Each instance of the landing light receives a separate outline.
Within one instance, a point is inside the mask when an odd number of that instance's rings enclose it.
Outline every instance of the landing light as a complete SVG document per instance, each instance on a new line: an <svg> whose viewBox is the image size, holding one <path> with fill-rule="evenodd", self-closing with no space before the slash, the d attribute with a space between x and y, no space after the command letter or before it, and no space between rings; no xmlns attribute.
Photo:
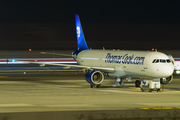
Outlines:
<svg viewBox="0 0 180 120"><path fill-rule="evenodd" d="M176 74L180 74L180 71L176 71Z"/></svg>

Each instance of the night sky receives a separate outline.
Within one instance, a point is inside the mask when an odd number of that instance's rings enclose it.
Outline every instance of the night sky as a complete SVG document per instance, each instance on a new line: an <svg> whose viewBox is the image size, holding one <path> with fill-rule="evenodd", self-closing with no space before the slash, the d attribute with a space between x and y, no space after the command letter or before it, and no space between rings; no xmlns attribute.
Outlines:
<svg viewBox="0 0 180 120"><path fill-rule="evenodd" d="M94 49L102 49L103 46L107 49L119 49L142 50L148 50L152 48L156 48L160 50L180 50L180 10L179 3L165 0L127 0L89 0L0 0L0 50L26 50L30 48L34 50L77 50L75 24L75 14L79 14L86 39L88 46Z"/></svg>

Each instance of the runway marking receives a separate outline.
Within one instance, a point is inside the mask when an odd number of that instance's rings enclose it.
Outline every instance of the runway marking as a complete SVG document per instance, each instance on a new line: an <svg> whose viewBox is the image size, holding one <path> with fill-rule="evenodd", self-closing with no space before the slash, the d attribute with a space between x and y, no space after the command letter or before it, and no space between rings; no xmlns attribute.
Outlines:
<svg viewBox="0 0 180 120"><path fill-rule="evenodd" d="M63 88L78 88L76 87L80 88L84 88L81 86L75 86L71 85L73 86L60 86Z"/></svg>
<svg viewBox="0 0 180 120"><path fill-rule="evenodd" d="M165 92L170 93L168 92L175 93L180 93L180 91L179 91L172 89L165 89L162 91L160 92Z"/></svg>
<svg viewBox="0 0 180 120"><path fill-rule="evenodd" d="M143 94L143 92L130 91L118 90L97 90L99 91L108 92L121 93L132 94L136 93L134 94Z"/></svg>
<svg viewBox="0 0 180 120"><path fill-rule="evenodd" d="M137 109L142 109L146 110L151 109L180 109L180 107L168 107L159 106L155 107L141 107Z"/></svg>
<svg viewBox="0 0 180 120"><path fill-rule="evenodd" d="M89 85L83 81L82 83L82 80L74 80L76 81L68 79L66 80L55 80L51 81L53 80L47 80L43 82L48 83L57 83L57 86L64 88L82 88L86 87L89 88ZM135 92L139 92L142 90L139 88L134 87L133 88L134 84L131 84L131 83L127 85L131 85L130 86L129 88L128 86L124 88L122 87L117 86L117 87L110 86L106 87L103 87L103 86L100 88L98 89L113 88L119 88L122 90L120 91L126 90L127 92L133 90ZM162 88L160 92L167 92L171 92L180 93L180 91L176 91L167 89L163 89L163 91L162 90ZM148 91L148 90L144 92L145 93L149 92ZM119 91L113 91L116 92L121 92ZM157 91L152 91L155 92ZM111 92L113 92L112 90ZM142 94L141 92L140 94Z"/></svg>
<svg viewBox="0 0 180 120"><path fill-rule="evenodd" d="M0 78L8 78L8 76L0 76Z"/></svg>
<svg viewBox="0 0 180 120"><path fill-rule="evenodd" d="M151 108L154 109L175 109L172 107L153 107L155 108Z"/></svg>
<svg viewBox="0 0 180 120"><path fill-rule="evenodd" d="M40 112L45 111L70 111L85 110L119 110L132 108L135 109L134 107L123 107L123 108L120 106L116 107L112 107L96 106L82 106L78 107L76 106L72 107L70 106L66 107L65 105L65 107L61 106L58 107L54 106L50 107L52 106L47 107L49 106L45 107L47 106L37 106L35 107L23 107L7 108L9 107L4 108L0 108L0 111L3 112L31 112L29 111L33 112L42 111Z"/></svg>
<svg viewBox="0 0 180 120"><path fill-rule="evenodd" d="M151 109L149 108L137 108L140 109Z"/></svg>
<svg viewBox="0 0 180 120"><path fill-rule="evenodd" d="M42 94L32 93L23 92L15 91L7 91L1 90L0 92L10 94L24 95L28 95L33 96L35 95L38 96Z"/></svg>
<svg viewBox="0 0 180 120"><path fill-rule="evenodd" d="M93 105L87 104L65 104L67 105L63 104L59 104L61 105L43 105L41 106L50 107L78 107L76 106L80 107L84 106L87 107L91 106L95 107Z"/></svg>
<svg viewBox="0 0 180 120"><path fill-rule="evenodd" d="M14 104L0 104L0 107L28 107L35 106L37 105L29 104L21 103L18 103Z"/></svg>
<svg viewBox="0 0 180 120"><path fill-rule="evenodd" d="M144 92L141 91L140 88L132 88L128 89L130 88L125 89L123 88L124 89L121 88L117 89L119 88L114 88L117 90L110 89L106 89L108 88L104 89L99 88L95 90L106 92L122 93L131 94L149 94L147 93L152 94L166 94L170 93L179 94L180 92L180 91L167 90L166 92L166 90L158 92L155 91L151 92L146 91Z"/></svg>
<svg viewBox="0 0 180 120"><path fill-rule="evenodd" d="M84 82L81 81L83 80L75 80L77 81L71 80L60 80L62 81L58 80L45 80L44 83L54 83L55 84L56 82L56 85L52 85L54 86L64 88L78 88L76 87L80 88L84 88L84 86L88 86L88 84ZM52 87L51 85L50 87Z"/></svg>
<svg viewBox="0 0 180 120"><path fill-rule="evenodd" d="M55 87L68 88L83 88L87 85L77 84L70 85L72 84L66 85L62 84L59 84L55 85L48 86L42 85L37 85L35 86L45 87L49 87L50 88Z"/></svg>
<svg viewBox="0 0 180 120"><path fill-rule="evenodd" d="M180 107L176 107L179 106L180 106L180 103L137 103L141 106L148 106L146 107L138 107L138 109L180 109ZM147 107L149 106L154 106L152 107Z"/></svg>

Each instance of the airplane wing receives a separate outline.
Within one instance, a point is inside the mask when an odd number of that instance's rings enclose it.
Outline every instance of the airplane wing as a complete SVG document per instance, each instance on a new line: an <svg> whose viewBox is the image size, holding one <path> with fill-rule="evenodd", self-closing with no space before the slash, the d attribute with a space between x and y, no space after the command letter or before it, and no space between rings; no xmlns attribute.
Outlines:
<svg viewBox="0 0 180 120"><path fill-rule="evenodd" d="M40 54L46 54L57 55L61 56L72 57L72 55L66 54L53 53L45 52L40 52Z"/></svg>
<svg viewBox="0 0 180 120"><path fill-rule="evenodd" d="M27 63L39 64L41 66L49 65L60 66L67 68L74 67L84 69L92 69L99 70L105 72L113 72L116 70L114 68L110 67L100 67L88 66L76 65L62 64L56 64L48 63L42 62L44 63L40 62L29 62Z"/></svg>

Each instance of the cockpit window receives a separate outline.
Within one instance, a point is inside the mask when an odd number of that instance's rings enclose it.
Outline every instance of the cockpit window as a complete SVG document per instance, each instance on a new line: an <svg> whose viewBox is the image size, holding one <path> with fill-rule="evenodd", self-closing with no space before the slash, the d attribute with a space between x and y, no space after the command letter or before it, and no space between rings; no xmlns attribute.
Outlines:
<svg viewBox="0 0 180 120"><path fill-rule="evenodd" d="M166 63L166 60L164 59L160 59L161 64L162 63Z"/></svg>
<svg viewBox="0 0 180 120"><path fill-rule="evenodd" d="M169 63L172 61L170 59L166 59L166 62Z"/></svg>
<svg viewBox="0 0 180 120"><path fill-rule="evenodd" d="M154 59L152 63L160 63L158 62L163 63L171 63L171 60L169 59Z"/></svg>
<svg viewBox="0 0 180 120"><path fill-rule="evenodd" d="M156 59L154 59L152 63L155 63Z"/></svg>
<svg viewBox="0 0 180 120"><path fill-rule="evenodd" d="M159 59L157 59L155 63L159 63Z"/></svg>

